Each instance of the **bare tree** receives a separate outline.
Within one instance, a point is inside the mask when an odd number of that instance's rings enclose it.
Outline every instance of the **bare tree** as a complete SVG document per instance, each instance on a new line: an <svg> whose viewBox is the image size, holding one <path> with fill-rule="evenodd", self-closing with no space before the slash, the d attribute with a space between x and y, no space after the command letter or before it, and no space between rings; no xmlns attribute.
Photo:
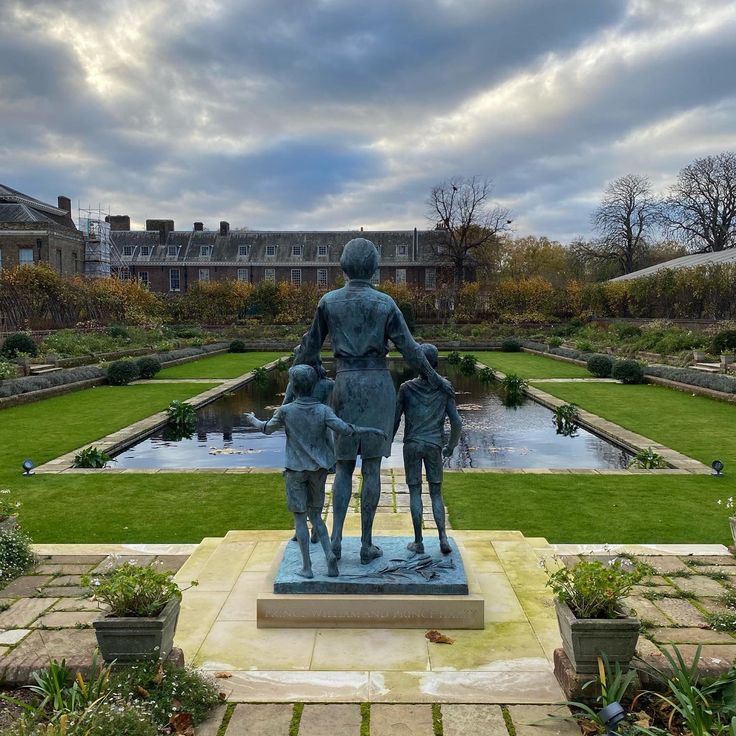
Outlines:
<svg viewBox="0 0 736 736"><path fill-rule="evenodd" d="M698 252L719 251L736 246L736 152L725 152L717 155L697 159L680 171L676 182L670 190L663 216L665 227L673 235L681 237Z"/></svg>
<svg viewBox="0 0 736 736"><path fill-rule="evenodd" d="M494 185L490 179L473 176L469 178L454 177L432 188L427 202L428 218L436 224L436 228L445 231L447 236L445 244L437 246L436 257L440 260L451 263L456 291L465 279L468 268L475 264L477 254L487 245L494 241L500 233L508 230L511 222L509 209L491 204L490 198Z"/></svg>
<svg viewBox="0 0 736 736"><path fill-rule="evenodd" d="M660 206L652 193L650 182L646 177L634 174L628 174L609 183L599 206L592 215L593 226L600 238L592 245L589 255L600 260L611 261L618 264L623 273L630 273L636 269L646 251L648 234L658 221Z"/></svg>

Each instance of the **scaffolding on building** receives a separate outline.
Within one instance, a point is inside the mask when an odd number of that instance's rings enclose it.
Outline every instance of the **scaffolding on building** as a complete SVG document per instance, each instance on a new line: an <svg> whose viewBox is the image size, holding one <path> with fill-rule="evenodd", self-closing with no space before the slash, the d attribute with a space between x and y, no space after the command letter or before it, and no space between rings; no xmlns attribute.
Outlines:
<svg viewBox="0 0 736 736"><path fill-rule="evenodd" d="M85 246L84 274L93 278L115 276L121 278L126 278L126 268L112 235L108 212L98 205L97 209L89 206L86 208L78 207L78 227L84 238Z"/></svg>

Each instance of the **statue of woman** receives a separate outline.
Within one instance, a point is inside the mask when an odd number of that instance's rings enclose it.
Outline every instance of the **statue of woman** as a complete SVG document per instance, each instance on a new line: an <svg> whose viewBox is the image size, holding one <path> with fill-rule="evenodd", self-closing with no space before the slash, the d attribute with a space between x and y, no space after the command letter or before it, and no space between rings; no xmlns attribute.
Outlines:
<svg viewBox="0 0 736 736"><path fill-rule="evenodd" d="M380 495L380 468L382 456L390 456L396 398L395 388L387 364L388 340L395 345L411 368L423 375L431 383L454 395L452 385L431 367L420 347L414 340L399 308L391 297L375 289L370 280L378 267L379 259L377 248L368 239L356 238L346 244L339 262L349 281L344 287L328 292L320 301L311 327L303 338L298 358L299 362L315 364L326 337L330 336L336 364L336 376L332 399L333 410L344 422L382 430L386 436L336 436L336 472L333 488L333 525L331 540L334 553L340 559L343 527L352 492L352 478L358 454L362 460L361 523L361 562L365 565L383 553L372 541L372 527Z"/></svg>

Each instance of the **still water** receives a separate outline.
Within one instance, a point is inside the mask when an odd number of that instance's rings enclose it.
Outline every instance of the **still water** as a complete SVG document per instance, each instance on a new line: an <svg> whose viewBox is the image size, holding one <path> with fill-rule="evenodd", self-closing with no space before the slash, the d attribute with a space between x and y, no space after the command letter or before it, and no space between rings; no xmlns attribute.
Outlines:
<svg viewBox="0 0 736 736"><path fill-rule="evenodd" d="M528 399L518 408L504 407L498 383L485 384L475 377L464 376L453 366L443 363L440 370L455 385L459 412L463 420L463 430L460 442L454 454L447 462L450 468L624 468L631 455L607 441L583 429L579 429L575 437L556 435L552 411ZM267 436L243 425L241 418L244 412L254 411L259 418L267 419L281 402L287 381L287 372L272 371L264 385L250 384L198 411L197 429L191 438L174 441L165 438L163 429L142 440L117 456L116 468L181 468L282 467L285 435L281 432ZM392 447L391 457L384 460L383 467L402 467L403 421ZM392 361L391 370L396 385L414 376L401 362Z"/></svg>

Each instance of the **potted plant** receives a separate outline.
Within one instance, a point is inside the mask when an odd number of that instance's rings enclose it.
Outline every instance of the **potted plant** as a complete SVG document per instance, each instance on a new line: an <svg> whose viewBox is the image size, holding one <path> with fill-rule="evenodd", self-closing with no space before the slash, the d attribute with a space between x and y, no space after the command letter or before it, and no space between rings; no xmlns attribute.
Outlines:
<svg viewBox="0 0 736 736"><path fill-rule="evenodd" d="M734 516L734 501L733 497L728 497L725 501L720 498L717 502L719 506L723 506L729 513L729 522L734 545L736 545L736 516Z"/></svg>
<svg viewBox="0 0 736 736"><path fill-rule="evenodd" d="M107 606L109 611L93 622L100 651L105 661L128 662L149 659L154 655L163 660L168 656L173 646L173 640L179 613L182 592L172 578L173 573L157 569L153 564L139 566L127 561L106 574L93 578L84 575L82 582L91 589L93 598Z"/></svg>
<svg viewBox="0 0 736 736"><path fill-rule="evenodd" d="M12 493L10 489L0 489L0 533L7 531L14 531L17 527L17 513L21 505L20 501L16 501L12 499Z"/></svg>
<svg viewBox="0 0 736 736"><path fill-rule="evenodd" d="M626 616L620 609L621 601L641 579L643 574L639 568L627 569L628 561L617 559L607 564L597 561L583 561L572 567L563 566L554 571L548 571L548 584L555 596L555 605L564 651L578 674L590 674L598 671L597 658L605 654L611 664L619 663L622 668L626 668L634 655L641 624L637 618Z"/></svg>

